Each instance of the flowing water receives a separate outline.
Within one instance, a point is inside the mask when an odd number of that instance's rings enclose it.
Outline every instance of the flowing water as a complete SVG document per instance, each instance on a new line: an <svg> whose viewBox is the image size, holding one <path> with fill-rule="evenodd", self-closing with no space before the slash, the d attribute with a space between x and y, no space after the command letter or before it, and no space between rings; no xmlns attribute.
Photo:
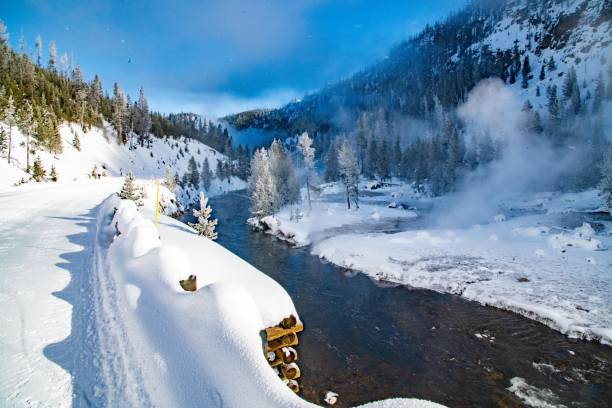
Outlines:
<svg viewBox="0 0 612 408"><path fill-rule="evenodd" d="M454 407L506 407L523 406L523 402L509 388L514 377L522 378L525 382L515 379L517 391L550 406L608 407L612 400L612 348L595 343L571 339L545 326L509 312L482 306L455 296L376 282L363 275L337 267L309 254L309 248L294 249L270 236L252 231L245 223L248 213L248 200L244 192L233 192L210 200L219 221L219 243L278 281L290 294L305 326L297 347L302 375L300 381L303 399L322 404L325 391L332 390L340 395L336 406L349 406L390 397L411 397L427 399Z"/></svg>

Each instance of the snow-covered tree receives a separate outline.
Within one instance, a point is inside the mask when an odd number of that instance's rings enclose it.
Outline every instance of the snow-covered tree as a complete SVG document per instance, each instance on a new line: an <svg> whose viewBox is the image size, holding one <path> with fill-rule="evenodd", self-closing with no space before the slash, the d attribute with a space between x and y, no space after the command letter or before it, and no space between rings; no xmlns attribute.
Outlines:
<svg viewBox="0 0 612 408"><path fill-rule="evenodd" d="M77 133L75 131L72 143L73 147L79 151L81 150L81 147L80 140Z"/></svg>
<svg viewBox="0 0 612 408"><path fill-rule="evenodd" d="M338 156L338 152L339 140L337 137L330 145L327 152L325 156L325 181L329 182L338 180L340 177L339 171Z"/></svg>
<svg viewBox="0 0 612 408"><path fill-rule="evenodd" d="M197 219L197 223L189 223L189 225L195 229L199 233L197 234L213 240L217 239L217 233L215 230L218 220L216 219L210 219L210 217L212 210L210 206L208 206L208 199L202 191L199 194L200 210L193 210L193 214Z"/></svg>
<svg viewBox="0 0 612 408"><path fill-rule="evenodd" d="M301 153L303 161L306 171L306 186L309 209L313 208L311 205L310 186L310 178L312 170L314 166L315 149L311 146L313 142L306 131L299 136L298 141L298 148Z"/></svg>
<svg viewBox="0 0 612 408"><path fill-rule="evenodd" d="M134 201L137 205L142 206L143 189L137 186L132 172L128 172L124 180L124 183L118 195L121 199L125 199Z"/></svg>
<svg viewBox="0 0 612 408"><path fill-rule="evenodd" d="M8 163L12 162L11 161L12 141L12 127L16 125L16 121L14 101L12 95L9 95L6 105L2 113L2 120L9 126L8 137Z"/></svg>
<svg viewBox="0 0 612 408"><path fill-rule="evenodd" d="M56 69L57 63L57 49L54 41L49 42L49 55L48 68L53 71L57 70Z"/></svg>
<svg viewBox="0 0 612 408"><path fill-rule="evenodd" d="M359 207L358 203L359 201L358 191L359 173L359 169L358 162L352 147L348 141L344 140L338 151L338 155L339 171L341 178L346 190L347 208L351 209L351 201L353 201L357 210Z"/></svg>
<svg viewBox="0 0 612 408"><path fill-rule="evenodd" d="M144 93L144 89L141 87L139 91L139 98L136 104L134 112L134 128L139 137L138 139L141 146L143 146L145 140L150 143L149 133L151 128L151 117L149 112L148 103Z"/></svg>
<svg viewBox="0 0 612 408"><path fill-rule="evenodd" d="M171 168L167 166L165 169L164 184L164 186L169 189L167 190L174 191L176 187L176 180L174 175L172 172Z"/></svg>
<svg viewBox="0 0 612 408"><path fill-rule="evenodd" d="M112 123L117 133L117 142L121 144L125 143L125 140L123 136L124 126L125 121L126 117L126 102L122 91L118 83L115 82L113 89L112 117Z"/></svg>
<svg viewBox="0 0 612 408"><path fill-rule="evenodd" d="M202 170L200 176L204 188L207 192L210 188L213 177L213 174L211 169L210 166L208 158L205 158L202 166Z"/></svg>
<svg viewBox="0 0 612 408"><path fill-rule="evenodd" d="M283 145L279 140L275 139L271 145L269 151L270 168L275 184L277 187L279 201L278 206L280 207L287 204L293 204L299 202L300 198L300 191L298 182L295 176L293 166L289 157Z"/></svg>
<svg viewBox="0 0 612 408"><path fill-rule="evenodd" d="M8 136L6 132L3 128L0 128L0 154L4 155L6 153L7 147L7 142Z"/></svg>
<svg viewBox="0 0 612 408"><path fill-rule="evenodd" d="M7 28L3 21L0 20L0 47L7 45L8 41L8 37L9 37L8 33Z"/></svg>
<svg viewBox="0 0 612 408"><path fill-rule="evenodd" d="M37 54L37 65L40 67L42 63L42 56L43 52L42 48L43 48L42 38L39 33L36 37L35 41L35 45Z"/></svg>
<svg viewBox="0 0 612 408"><path fill-rule="evenodd" d="M33 167L32 175L35 181L39 182L43 180L46 175L46 172L43 167L40 157L37 157L34 162Z"/></svg>
<svg viewBox="0 0 612 408"><path fill-rule="evenodd" d="M278 198L277 188L274 182L274 178L271 172L268 153L264 148L256 150L251 160L251 174L248 180L248 186L251 204L251 213L258 217L262 217L273 214L277 209Z"/></svg>
<svg viewBox="0 0 612 408"><path fill-rule="evenodd" d="M604 156L603 161L600 168L602 174L602 178L599 184L599 187L606 201L608 207L612 212L612 147L608 147L607 152Z"/></svg>

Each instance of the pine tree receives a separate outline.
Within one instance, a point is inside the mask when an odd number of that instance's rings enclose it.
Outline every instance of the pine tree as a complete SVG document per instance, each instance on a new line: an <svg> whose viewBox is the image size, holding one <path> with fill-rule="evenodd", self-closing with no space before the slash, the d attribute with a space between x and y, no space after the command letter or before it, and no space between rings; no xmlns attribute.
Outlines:
<svg viewBox="0 0 612 408"><path fill-rule="evenodd" d="M141 146L143 146L145 139L150 146L150 139L149 134L151 127L151 118L148 107L148 103L144 93L144 89L141 87L139 91L139 98L136 104L135 109L134 127L136 132L139 136L138 140Z"/></svg>
<svg viewBox="0 0 612 408"><path fill-rule="evenodd" d="M327 151L325 158L325 173L324 175L325 181L330 182L338 180L340 176L339 171L338 155L338 151L339 139L334 139Z"/></svg>
<svg viewBox="0 0 612 408"><path fill-rule="evenodd" d="M561 121L560 110L557 93L557 89L556 85L549 88L548 95L548 109L550 120L551 126L553 131L558 131Z"/></svg>
<svg viewBox="0 0 612 408"><path fill-rule="evenodd" d="M203 192L199 193L200 210L193 210L193 215L197 217L198 223L189 223L189 225L197 231L198 235L203 236L209 239L213 240L217 240L217 233L215 230L218 220L216 219L210 219L210 217L212 210L210 206L208 206L208 199Z"/></svg>
<svg viewBox="0 0 612 408"><path fill-rule="evenodd" d="M211 170L208 158L206 157L204 160L200 177L202 181L204 189L207 191L210 189L211 183L213 178L213 174Z"/></svg>
<svg viewBox="0 0 612 408"><path fill-rule="evenodd" d="M58 175L56 169L54 165L52 165L51 168L50 177L53 182L57 182L58 180Z"/></svg>
<svg viewBox="0 0 612 408"><path fill-rule="evenodd" d="M548 62L547 67L549 71L553 71L557 69L556 63L554 59L554 55L553 57L552 55Z"/></svg>
<svg viewBox="0 0 612 408"><path fill-rule="evenodd" d="M528 88L528 83L529 75L531 71L531 69L528 55L526 55L524 59L522 70L522 84L521 84L524 89Z"/></svg>
<svg viewBox="0 0 612 408"><path fill-rule="evenodd" d="M344 140L338 151L338 156L339 170L342 181L345 187L347 203L347 208L351 209L351 201L354 202L356 208L359 209L359 196L358 192L359 174L359 169L358 162L352 147L348 141Z"/></svg>
<svg viewBox="0 0 612 408"><path fill-rule="evenodd" d="M604 84L603 75L600 73L598 77L597 85L595 89L593 101L593 105L592 109L595 114L601 113L603 104L603 101L605 97L605 88Z"/></svg>
<svg viewBox="0 0 612 408"><path fill-rule="evenodd" d="M123 93L118 83L115 82L113 89L112 116L111 120L114 127L117 133L117 142L120 144L124 144L126 141L124 137L124 125L126 117L126 111L125 107L126 103L124 98Z"/></svg>
<svg viewBox="0 0 612 408"><path fill-rule="evenodd" d="M11 160L12 144L12 127L16 125L15 108L12 94L11 96L10 94L7 103L2 113L2 118L5 123L9 126L8 137L8 163L10 164Z"/></svg>
<svg viewBox="0 0 612 408"><path fill-rule="evenodd" d="M315 150L312 146L312 140L306 131L299 136L298 141L298 148L302 156L304 166L306 170L306 187L309 209L313 208L312 207L311 203L310 188L310 179L312 170L314 166Z"/></svg>
<svg viewBox="0 0 612 408"><path fill-rule="evenodd" d="M539 80L541 81L545 79L545 66L546 65L542 64L539 76Z"/></svg>
<svg viewBox="0 0 612 408"><path fill-rule="evenodd" d="M43 167L42 164L40 157L37 157L34 162L33 168L33 172L32 174L35 181L39 182L43 181L44 177L46 176L46 172Z"/></svg>
<svg viewBox="0 0 612 408"><path fill-rule="evenodd" d="M193 186L195 187L199 186L199 173L195 159L192 155L188 162L189 183Z"/></svg>
<svg viewBox="0 0 612 408"><path fill-rule="evenodd" d="M128 172L124 180L124 183L118 195L121 199L132 200L138 205L142 205L143 192L142 189L137 186L132 172Z"/></svg>
<svg viewBox="0 0 612 408"><path fill-rule="evenodd" d="M57 60L57 49L54 41L49 42L49 57L48 66L49 70L54 71L56 70Z"/></svg>
<svg viewBox="0 0 612 408"><path fill-rule="evenodd" d="M36 37L35 41L35 45L37 52L37 65L40 67L42 64L42 52L43 54L42 47L43 47L42 40L42 39L39 33Z"/></svg>
<svg viewBox="0 0 612 408"><path fill-rule="evenodd" d="M19 119L17 124L22 134L26 136L26 171L29 172L30 168L30 137L34 130L34 114L32 106L29 100L26 100L21 111L20 112Z"/></svg>
<svg viewBox="0 0 612 408"><path fill-rule="evenodd" d="M7 149L7 139L8 137L6 131L2 128L0 128L0 154L4 155L6 153Z"/></svg>
<svg viewBox="0 0 612 408"><path fill-rule="evenodd" d="M72 143L73 147L78 151L82 150L81 149L80 139L79 138L77 133L75 131Z"/></svg>
<svg viewBox="0 0 612 408"><path fill-rule="evenodd" d="M600 167L602 178L599 184L599 187L606 201L606 204L612 213L612 147L608 147L606 155L605 153L604 159Z"/></svg>

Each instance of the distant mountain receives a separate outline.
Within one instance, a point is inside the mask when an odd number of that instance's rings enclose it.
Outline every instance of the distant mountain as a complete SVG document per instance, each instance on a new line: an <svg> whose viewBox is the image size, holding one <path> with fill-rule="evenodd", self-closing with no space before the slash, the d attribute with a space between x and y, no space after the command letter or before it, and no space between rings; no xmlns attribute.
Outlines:
<svg viewBox="0 0 612 408"><path fill-rule="evenodd" d="M553 84L561 88L561 82L571 67L575 68L585 101L593 94L599 75L603 75L608 83L612 82L612 2L604 0L475 0L462 10L450 16L446 20L427 27L419 34L393 48L386 59L348 78L281 108L269 111L250 111L226 117L226 121L238 129L254 128L284 131L293 134L306 130L311 132L334 133L352 129L361 113L384 110L387 116L399 115L425 119L433 115L436 106L453 107L465 101L467 94L483 78L500 77L538 110L543 111L546 105L546 89Z"/></svg>

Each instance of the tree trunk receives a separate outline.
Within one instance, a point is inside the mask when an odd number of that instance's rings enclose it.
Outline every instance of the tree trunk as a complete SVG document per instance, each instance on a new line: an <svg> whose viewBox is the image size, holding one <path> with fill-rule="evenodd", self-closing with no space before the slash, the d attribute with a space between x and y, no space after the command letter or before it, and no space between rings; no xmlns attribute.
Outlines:
<svg viewBox="0 0 612 408"><path fill-rule="evenodd" d="M349 211L351 207L350 206L350 194L348 185L347 184L346 189L347 204Z"/></svg>

